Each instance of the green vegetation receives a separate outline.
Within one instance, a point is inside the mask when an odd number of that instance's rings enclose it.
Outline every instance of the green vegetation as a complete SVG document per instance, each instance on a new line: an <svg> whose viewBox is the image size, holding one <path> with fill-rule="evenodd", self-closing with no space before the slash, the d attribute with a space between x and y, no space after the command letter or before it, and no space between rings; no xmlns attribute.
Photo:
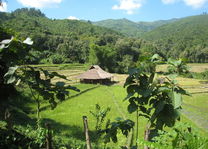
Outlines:
<svg viewBox="0 0 208 149"><path fill-rule="evenodd" d="M169 73L186 74L190 71L189 70L187 64L181 59L178 60L168 59L168 62L169 66L167 68Z"/></svg>
<svg viewBox="0 0 208 149"><path fill-rule="evenodd" d="M41 99L41 124L48 122L50 123L53 130L54 139L53 139L55 147L57 148L65 146L68 148L73 147L84 147L84 136L82 135L84 131L83 127L82 118L83 115L87 115L89 124L91 138L93 146L96 144L95 134L96 120L90 112L95 108L95 104L99 104L103 108L111 107L111 109L109 113L106 118L113 121L118 117L127 118L135 121L135 115L129 114L127 111L127 101L124 102L123 100L127 95L126 91L122 86L118 85L111 86L107 86L88 84L77 84L76 87L80 89L80 93L71 90L69 98L65 101L58 103L57 107L53 111L49 108L44 109L50 104ZM35 112L36 108L35 102L30 99L30 94L28 89L28 92L22 94L27 96L27 98L20 97L13 103L10 104L16 108L12 113L14 116L13 122L16 124L15 129L20 130L26 134L30 131L31 138L36 138L35 132L33 127L28 127L25 125L32 123L34 126L33 120L36 116ZM193 97L185 97L184 102L190 104L197 105L199 109L202 104L207 111L206 96L206 92L203 97L198 94L193 95ZM126 138L119 133L118 138L119 142L116 144L110 143L105 147L113 148L117 149L120 146L126 144ZM143 138L145 128L146 130L146 125L147 121L141 117L139 119L139 136L140 142ZM196 81L190 83L191 79L183 81L181 85L189 81L189 87L191 84L195 87ZM188 114L188 117L185 113L185 116L192 120L192 121L188 120L191 124L196 117L192 118ZM59 72L59 67L52 68ZM99 142L100 148L102 147L103 142ZM196 110L190 110L194 113L197 113ZM46 65L44 65L43 69L47 69ZM183 117L181 121L187 121ZM105 125L101 128L104 129ZM192 125L193 128L196 125ZM77 66L75 63L75 68ZM107 122L105 120L104 124ZM89 90L85 92L85 90ZM199 126L197 122L197 126ZM142 145L141 143L138 144ZM38 66L41 67L41 65ZM203 121L200 122L203 123ZM204 127L201 128L204 129Z"/></svg>
<svg viewBox="0 0 208 149"><path fill-rule="evenodd" d="M109 20L105 20L97 22L94 22L94 24L99 26L109 28L116 31L123 33L125 35L133 37L137 37L144 32L142 29L140 29L138 24L129 20L125 19L120 19L116 20L110 19Z"/></svg>
<svg viewBox="0 0 208 149"><path fill-rule="evenodd" d="M67 19L63 20L54 20L46 18L39 10L23 8L24 9L19 9L11 13L0 13L1 22L0 20L1 25L5 28L12 29L17 32L18 36L22 38L28 37L32 38L34 42L34 49L29 52L35 57L29 60L28 58L28 63L54 63L73 62L84 63L88 61L89 50L89 46L92 41L96 42L96 38L102 35L108 34L116 38L120 34L111 30L99 27L93 26L90 22L86 23L85 22L68 20Z"/></svg>
<svg viewBox="0 0 208 149"><path fill-rule="evenodd" d="M0 13L0 107L0 148L52 148L67 148L71 149L80 148L86 149L82 117L87 115L90 131L89 133L93 148L97 149L104 148L110 148L135 149L139 147L164 148L195 148L207 148L208 143L207 134L208 107L207 100L207 82L208 74L207 70L203 71L197 69L198 73L194 72L189 73L187 65L181 59L177 60L169 59L167 63L167 56L178 57L173 53L165 55L167 49L171 50L182 41L186 41L183 50L192 50L197 46L204 52L202 56L195 57L194 61L207 62L207 45L204 37L207 33L205 26L207 22L206 15L196 16L176 21L180 31L188 32L183 36L178 33L182 40L171 34L166 35L169 42L173 37L177 44L170 42L166 46L166 37L159 36L162 41L148 42L144 40L125 36L115 31L92 25L90 21L86 22L65 20L50 20L40 10L23 8L10 13ZM115 74L123 82L109 86L98 84L80 84L76 78L77 75L88 69L90 64L98 64L109 72L130 73L128 75ZM168 64L169 76L165 75L164 71L158 74L155 67L162 63ZM195 31L196 26L200 27L194 34L193 39L186 37L194 32L189 32L191 28ZM176 125L179 120L193 123L189 125L181 123ZM193 94L182 101L182 95L190 95L186 90ZM169 24L158 28L162 29L173 25ZM149 55L158 52L162 57L156 53L151 59ZM191 128L197 126L201 129L196 130ZM194 55L187 55L189 59ZM181 76L176 78L177 75L172 73L176 73ZM193 79L193 77L202 79L204 80ZM31 36L34 41L29 38L26 36ZM205 34L201 34L202 28ZM197 23L202 19L206 20Z"/></svg>
<svg viewBox="0 0 208 149"><path fill-rule="evenodd" d="M10 13L0 13L0 25L6 32L15 33L20 38L24 39L28 36L31 37L34 42L34 46L29 52L32 57L26 57L26 62L32 64L44 64L83 63L98 64L103 68L111 72L126 73L130 66L135 66L140 57L145 55L149 56L157 53L166 58L172 57L173 58L186 58L190 62L207 62L207 23L207 15L202 15L184 18L178 20L158 21L145 24L144 22L136 23L124 19L116 21L112 20L108 20L100 23L105 24L110 21L109 25L119 27L119 25L126 27L126 32L131 33L131 32L140 33L135 27L139 25L142 31L146 29L146 33L141 36L140 39L131 37L127 37L116 31L94 25L89 20L88 22L73 20L53 20L46 17L40 10L23 8Z"/></svg>
<svg viewBox="0 0 208 149"><path fill-rule="evenodd" d="M140 144L145 145L154 149L184 149L191 148L195 149L200 148L204 149L208 147L208 139L200 135L197 131L192 129L191 126L185 123L178 123L173 129L168 132L162 131L158 132L160 133L160 135L154 138L154 142L140 141L139 142Z"/></svg>
<svg viewBox="0 0 208 149"><path fill-rule="evenodd" d="M128 112L131 113L137 112L136 113L137 122L136 120L137 125L136 129L138 129L139 117L145 117L148 121L146 127L144 139L147 141L150 141L155 138L153 137L158 135L158 130L162 130L166 127L172 127L175 125L176 121L180 119L180 111L182 104L182 95L189 95L184 89L178 86L175 80L173 80L171 76L163 78L156 78L156 68L157 64L162 63L160 56L156 54L151 58L144 60L146 61L141 61L140 66L136 69L129 70L129 74L124 85L127 89L128 94L126 98L129 102L128 108ZM136 132L136 138L138 138L138 132ZM137 147L137 143L135 146Z"/></svg>
<svg viewBox="0 0 208 149"><path fill-rule="evenodd" d="M164 20L157 21L151 22L133 22L129 20L125 19L120 19L116 20L112 19L107 19L109 20L105 20L92 23L94 24L103 27L105 27L122 33L127 36L134 37L140 37L147 32L148 32L156 28L165 24L167 24L175 21L178 19Z"/></svg>
<svg viewBox="0 0 208 149"><path fill-rule="evenodd" d="M23 8L22 9L18 9L11 13L0 13L0 26L5 29L1 32L10 32L11 29L16 32L16 36L24 39L29 36L34 42L33 47L28 53L32 56L27 56L25 60L27 64L48 64L77 63L82 63L99 64L103 68L111 72L117 72L126 73L132 61L136 63L140 55L145 54L147 55L153 52L152 49L155 50L154 46L150 43L140 39L135 39L126 37L119 33L115 31L105 28L96 26L91 24L91 22L86 22L74 20L54 20L47 18L40 10Z"/></svg>
<svg viewBox="0 0 208 149"><path fill-rule="evenodd" d="M197 63L207 62L208 58L207 40L208 32L207 25L208 27L208 15L201 15L197 16L193 16L181 19L172 23L159 27L154 30L147 33L143 36L143 38L154 42L156 46L164 57L169 58L169 57L178 58L185 58L190 62L199 62Z"/></svg>

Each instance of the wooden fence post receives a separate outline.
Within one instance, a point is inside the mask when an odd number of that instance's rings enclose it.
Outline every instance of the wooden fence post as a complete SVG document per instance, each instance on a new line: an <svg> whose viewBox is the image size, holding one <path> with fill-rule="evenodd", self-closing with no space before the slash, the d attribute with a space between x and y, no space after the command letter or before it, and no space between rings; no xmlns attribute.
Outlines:
<svg viewBox="0 0 208 149"><path fill-rule="evenodd" d="M90 141L89 132L87 118L87 116L83 116L84 129L86 140L87 149L92 149Z"/></svg>
<svg viewBox="0 0 208 149"><path fill-rule="evenodd" d="M52 149L52 139L51 128L49 123L46 123L45 125L47 130L46 137L46 149Z"/></svg>

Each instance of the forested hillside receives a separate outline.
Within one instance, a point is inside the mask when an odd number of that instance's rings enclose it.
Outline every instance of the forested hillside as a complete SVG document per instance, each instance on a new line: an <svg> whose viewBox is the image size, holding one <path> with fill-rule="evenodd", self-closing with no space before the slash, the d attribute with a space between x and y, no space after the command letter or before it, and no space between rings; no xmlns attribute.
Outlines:
<svg viewBox="0 0 208 149"><path fill-rule="evenodd" d="M127 71L129 65L136 64L140 55L143 54L147 54L155 49L151 43L144 41L140 39L135 39L126 37L120 33L109 29L92 25L90 21L86 22L74 20L67 20L69 19L62 20L48 19L40 10L24 8L23 9L19 9L11 13L0 13L0 23L3 28L15 31L17 35L21 38L31 37L34 42L34 47L30 54L33 55L33 58L28 58L26 62L34 64L41 63L85 63L98 64L105 69L112 72L120 72L122 73Z"/></svg>
<svg viewBox="0 0 208 149"><path fill-rule="evenodd" d="M65 19L61 20L51 19L47 18L40 10L24 8L22 9L18 9L11 13L0 13L0 25L9 32L15 32L16 35L23 39L30 36L34 42L33 50L29 51L33 58L27 58L27 62L31 64L46 63L83 63L98 64L103 68L111 72L117 72L122 73L127 72L129 66L136 66L139 58L143 55L149 55L154 53L158 53L164 57L187 58L191 62L208 62L208 15L202 15L184 18L185 19L174 19L167 21L158 21L147 24L146 22L135 23L125 19L118 21L116 26L118 27L117 31L94 25L89 21L85 22L76 20L71 20ZM142 39L134 37L128 37L122 34L131 34L135 33L140 34L142 29L146 33L141 37ZM118 32L120 26L127 27L124 31ZM139 24L140 28L135 28ZM152 30L155 26L158 28ZM111 20L114 25L115 21ZM162 25L162 24L167 23L169 24ZM152 31L146 32L151 29ZM105 22L108 24L109 21Z"/></svg>
<svg viewBox="0 0 208 149"><path fill-rule="evenodd" d="M125 19L107 19L109 20L97 21L99 22L94 22L94 24L100 26L115 30L116 31L123 33L125 35L133 37L139 37L143 35L143 34L156 28L165 24L167 24L176 21L177 19L166 20L162 20L151 22L135 22Z"/></svg>
<svg viewBox="0 0 208 149"><path fill-rule="evenodd" d="M144 21L137 22L137 23L139 27L139 28L144 30L144 33L151 31L157 28L158 27L163 26L161 25L169 24L178 20L180 19L171 19L169 20L161 20L150 22L142 22Z"/></svg>
<svg viewBox="0 0 208 149"><path fill-rule="evenodd" d="M104 27L115 30L116 31L123 33L123 34L128 36L137 37L143 33L145 29L139 28L138 24L132 21L125 19L117 19L119 20L111 19L107 19L109 20L97 21L99 22L94 22L94 24L99 26Z"/></svg>
<svg viewBox="0 0 208 149"><path fill-rule="evenodd" d="M157 47L161 52L162 53L168 57L174 57L176 58L181 57L186 58L191 62L208 62L208 15L200 15L196 16L193 16L178 20L178 21L159 27L152 31L147 33L143 36L141 37L147 40L153 41Z"/></svg>

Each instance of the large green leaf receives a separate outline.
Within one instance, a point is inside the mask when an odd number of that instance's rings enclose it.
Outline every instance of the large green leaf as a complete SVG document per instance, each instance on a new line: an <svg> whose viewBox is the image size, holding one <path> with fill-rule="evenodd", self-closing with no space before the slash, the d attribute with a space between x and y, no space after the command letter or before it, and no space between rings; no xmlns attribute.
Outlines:
<svg viewBox="0 0 208 149"><path fill-rule="evenodd" d="M191 94L189 92L178 86L177 88L177 92L183 95L186 95L191 96Z"/></svg>
<svg viewBox="0 0 208 149"><path fill-rule="evenodd" d="M52 72L51 74L55 76L63 79L68 80L66 76L58 74L57 72Z"/></svg>
<svg viewBox="0 0 208 149"><path fill-rule="evenodd" d="M65 85L65 83L63 82L56 82L56 86L60 87L64 87Z"/></svg>
<svg viewBox="0 0 208 149"><path fill-rule="evenodd" d="M135 94L138 87L138 85L131 85L127 87L127 93L133 95Z"/></svg>
<svg viewBox="0 0 208 149"><path fill-rule="evenodd" d="M172 96L172 100L174 108L175 109L179 108L180 106L181 108L182 102L182 98L181 94L176 91L173 91Z"/></svg>
<svg viewBox="0 0 208 149"><path fill-rule="evenodd" d="M132 102L128 105L128 112L131 113L135 112L138 108L138 107L134 101L130 101Z"/></svg>
<svg viewBox="0 0 208 149"><path fill-rule="evenodd" d="M131 68L128 70L129 75L133 75L141 72L140 71L139 69Z"/></svg>
<svg viewBox="0 0 208 149"><path fill-rule="evenodd" d="M157 102L155 113L158 114L162 111L165 105L165 102L163 101L158 101L158 104Z"/></svg>
<svg viewBox="0 0 208 149"><path fill-rule="evenodd" d="M165 103L162 99L161 101L159 101L154 104L155 110L155 111L151 117L151 121L154 122L155 120L156 118L157 120L158 116L161 112L162 111L163 111L166 104Z"/></svg>
<svg viewBox="0 0 208 149"><path fill-rule="evenodd" d="M151 89L146 89L141 92L140 93L144 98L148 98L146 97L151 96L153 90Z"/></svg>
<svg viewBox="0 0 208 149"><path fill-rule="evenodd" d="M133 81L134 77L130 75L130 76L127 77L125 83L124 82L124 87L125 87L135 82Z"/></svg>

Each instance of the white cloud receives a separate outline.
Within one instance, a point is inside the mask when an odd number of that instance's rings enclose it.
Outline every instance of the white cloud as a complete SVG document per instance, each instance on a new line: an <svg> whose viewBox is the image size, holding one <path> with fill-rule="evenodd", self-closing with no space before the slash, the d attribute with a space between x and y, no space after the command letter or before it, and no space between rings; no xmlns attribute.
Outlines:
<svg viewBox="0 0 208 149"><path fill-rule="evenodd" d="M163 0L161 1L165 4L171 4L176 2L178 0Z"/></svg>
<svg viewBox="0 0 208 149"><path fill-rule="evenodd" d="M205 5L208 1L208 0L185 0L183 1L187 4L185 5L192 6L194 8L199 8Z"/></svg>
<svg viewBox="0 0 208 149"><path fill-rule="evenodd" d="M0 12L6 12L7 10L7 3L6 2L2 2L2 5L0 7Z"/></svg>
<svg viewBox="0 0 208 149"><path fill-rule="evenodd" d="M124 10L128 13L126 14L133 14L135 9L139 9L141 7L144 0L119 0L120 4L119 5L115 5L111 8L114 10Z"/></svg>
<svg viewBox="0 0 208 149"><path fill-rule="evenodd" d="M79 20L79 19L73 16L70 16L66 19L73 20Z"/></svg>
<svg viewBox="0 0 208 149"><path fill-rule="evenodd" d="M50 7L56 4L58 4L62 2L62 0L17 0L24 6L29 7L42 8L46 7Z"/></svg>
<svg viewBox="0 0 208 149"><path fill-rule="evenodd" d="M190 6L194 8L199 8L204 6L208 1L208 0L163 0L161 1L165 4L170 4L175 3L181 1L182 1L188 6Z"/></svg>

